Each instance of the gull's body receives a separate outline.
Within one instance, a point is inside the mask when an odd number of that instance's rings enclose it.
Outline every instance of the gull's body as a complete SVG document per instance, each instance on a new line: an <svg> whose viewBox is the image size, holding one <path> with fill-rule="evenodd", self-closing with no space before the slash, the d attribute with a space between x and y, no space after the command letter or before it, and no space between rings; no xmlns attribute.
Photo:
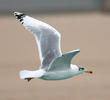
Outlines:
<svg viewBox="0 0 110 100"><path fill-rule="evenodd" d="M81 66L73 65L71 63L72 58L79 52L80 52L80 49L76 50L63 54L61 53L60 44L60 39L61 37L58 31L56 30L51 26L45 23L35 19L22 13L16 12L14 12L14 14L19 21L23 24L25 28L32 32L35 37L36 41L38 45L38 47L41 63L40 69L35 71L30 71L24 70L20 72L20 78L23 79L27 79L29 82L29 80L34 78L38 78L46 80L61 80L65 79L70 78L77 75L82 73L87 72L91 73L91 71L88 71L82 67Z"/></svg>
<svg viewBox="0 0 110 100"><path fill-rule="evenodd" d="M46 72L41 78L41 79L48 80L62 80L67 79L80 74L85 72L83 71L80 72L77 67L76 65L71 65L70 69L66 70L62 71L64 70L60 71L54 71Z"/></svg>

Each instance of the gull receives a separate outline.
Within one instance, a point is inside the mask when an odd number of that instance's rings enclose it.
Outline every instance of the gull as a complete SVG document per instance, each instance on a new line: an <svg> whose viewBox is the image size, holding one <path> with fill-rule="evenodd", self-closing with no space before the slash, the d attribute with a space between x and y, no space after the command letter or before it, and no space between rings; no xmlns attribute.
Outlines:
<svg viewBox="0 0 110 100"><path fill-rule="evenodd" d="M31 17L23 13L18 12L14 12L14 16L18 19L23 26L33 34L38 45L38 49L41 63L39 70L32 71L24 70L20 71L20 79L24 79L28 81L32 80L30 79L40 78L38 79L49 80L62 80L66 79L71 78L74 76L84 73L92 73L92 71L88 70L85 68L81 66L71 64L71 61L74 56L81 51L79 49L75 50L62 54L60 46L60 41L61 37L59 32L51 26L50 25L38 20Z"/></svg>

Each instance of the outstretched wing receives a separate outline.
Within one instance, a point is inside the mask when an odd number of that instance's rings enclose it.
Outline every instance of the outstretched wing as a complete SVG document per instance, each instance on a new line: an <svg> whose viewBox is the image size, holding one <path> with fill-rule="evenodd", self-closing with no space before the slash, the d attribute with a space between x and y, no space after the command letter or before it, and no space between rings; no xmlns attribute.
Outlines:
<svg viewBox="0 0 110 100"><path fill-rule="evenodd" d="M67 53L66 53L59 57L54 60L53 61L50 66L49 65L48 71L61 71L70 69L70 66L72 58L78 53L81 51L78 49Z"/></svg>
<svg viewBox="0 0 110 100"><path fill-rule="evenodd" d="M23 24L25 28L32 32L35 37L36 41L37 41L39 53L42 66L41 64L41 68L47 69L47 68L53 59L54 59L59 56L61 56L60 41L60 35L58 31L57 31L51 26L45 23L35 19L22 13L16 12L14 12L14 17L15 15L17 19Z"/></svg>

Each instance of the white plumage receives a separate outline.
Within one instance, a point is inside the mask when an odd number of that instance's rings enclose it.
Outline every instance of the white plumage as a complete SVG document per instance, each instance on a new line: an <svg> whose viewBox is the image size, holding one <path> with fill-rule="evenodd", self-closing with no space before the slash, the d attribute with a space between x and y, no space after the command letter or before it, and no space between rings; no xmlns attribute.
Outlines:
<svg viewBox="0 0 110 100"><path fill-rule="evenodd" d="M41 62L41 65L39 70L33 71L29 71L25 70L20 72L20 78L23 79L27 79L29 81L34 78L40 78L46 80L61 80L69 78L82 73L86 72L93 73L90 71L88 71L84 68L80 66L72 65L71 62L72 58L80 51L79 49L66 53L62 55L60 45L60 39L61 37L58 31L56 30L51 26L41 21L35 19L22 13L16 12L14 12L14 16L22 23L25 28L32 32L35 37L36 41L38 45L39 54Z"/></svg>

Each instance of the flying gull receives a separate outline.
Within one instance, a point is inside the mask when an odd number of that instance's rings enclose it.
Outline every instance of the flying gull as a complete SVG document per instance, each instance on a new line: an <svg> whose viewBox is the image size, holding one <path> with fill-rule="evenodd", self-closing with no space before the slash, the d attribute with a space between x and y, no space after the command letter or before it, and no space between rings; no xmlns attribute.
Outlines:
<svg viewBox="0 0 110 100"><path fill-rule="evenodd" d="M79 49L68 52L64 54L62 54L60 46L60 39L61 37L58 31L51 26L41 21L35 19L23 13L18 12L14 12L14 15L26 29L30 31L34 36L38 45L38 49L41 63L39 70L34 71L30 71L26 70L20 71L20 78L23 79L27 79L25 80L30 81L32 79L39 78L45 80L62 80L67 79L80 74L85 73L92 73L92 71L90 71L81 66L79 66L71 64L71 61L74 56L81 51Z"/></svg>

